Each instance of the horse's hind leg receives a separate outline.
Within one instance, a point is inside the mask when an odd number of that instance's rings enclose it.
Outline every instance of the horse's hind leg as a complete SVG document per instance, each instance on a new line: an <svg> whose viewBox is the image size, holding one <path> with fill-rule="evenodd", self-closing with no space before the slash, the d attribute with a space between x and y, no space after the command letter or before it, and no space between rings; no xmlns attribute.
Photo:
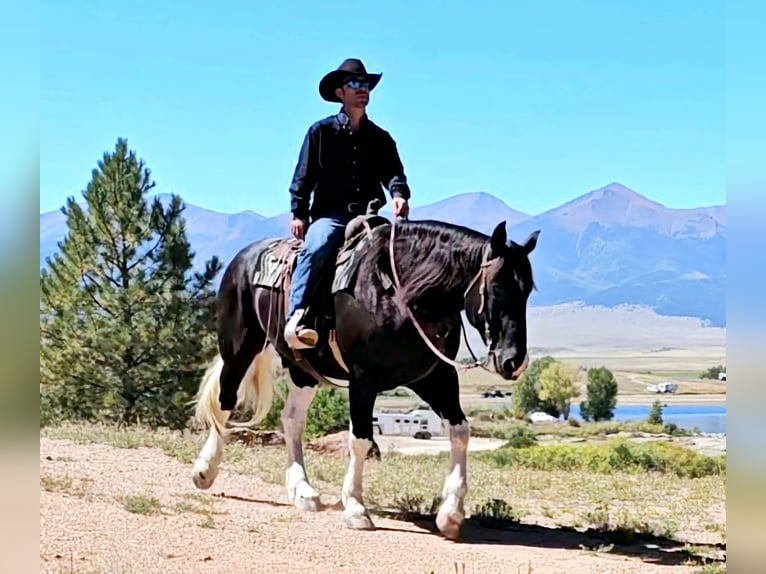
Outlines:
<svg viewBox="0 0 766 574"><path fill-rule="evenodd" d="M195 460L192 479L198 489L209 489L217 476L222 457L227 435L225 427L233 408L238 404L253 406L256 412L254 418L259 420L268 410L272 400L270 371L273 352L268 348L260 352L263 345L263 338L250 334L236 353L227 353L226 348L222 346L222 356L217 357L205 374L196 398L196 417L209 428L208 438ZM225 408L228 404L222 405L221 396L232 392L234 399L231 408Z"/></svg>
<svg viewBox="0 0 766 574"><path fill-rule="evenodd" d="M441 504L436 519L437 526L441 533L451 539L457 539L465 517L464 502L467 490L467 450L469 439L469 426L459 401L459 380L455 368L442 362L429 376L408 386L431 406L433 410L447 422L451 446L451 460L450 469L443 486Z"/></svg>
<svg viewBox="0 0 766 574"><path fill-rule="evenodd" d="M319 494L309 483L305 469L303 454L303 439L307 413L317 391L317 381L311 376L292 364L289 369L292 382L286 403L282 412L281 417L288 456L288 466L285 476L285 481L289 501L301 510L314 511L318 510L319 504Z"/></svg>

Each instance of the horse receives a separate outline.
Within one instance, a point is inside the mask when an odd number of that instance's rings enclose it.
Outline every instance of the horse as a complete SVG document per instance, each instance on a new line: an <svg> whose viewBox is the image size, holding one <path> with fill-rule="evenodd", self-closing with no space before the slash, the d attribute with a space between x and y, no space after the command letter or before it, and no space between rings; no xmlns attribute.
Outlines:
<svg viewBox="0 0 766 574"><path fill-rule="evenodd" d="M373 411L377 395L404 385L413 391L440 416L449 432L451 455L436 518L436 527L447 539L457 539L465 517L464 501L467 490L467 452L470 429L459 399L459 370L479 366L507 380L516 380L528 365L526 314L528 297L535 287L529 255L535 249L540 231L534 231L521 244L508 239L504 220L488 235L461 225L431 220L389 219L367 213L348 224L345 244L338 254L337 268L326 271L308 310L321 337L315 348L292 350L283 339L284 314L292 265L303 241L291 238L259 240L241 249L226 267L217 294L219 353L207 368L195 398L195 415L210 431L193 465L193 482L198 489L209 489L216 478L228 435L235 427L256 425L270 410L274 393L274 375L280 359L290 378L288 395L280 415L287 452L285 479L288 501L303 511L316 511L320 505L318 493L311 484L304 465L303 438L307 413L320 383L347 381L350 410L348 462L341 492L341 523L352 530L376 528L364 503L362 477L365 460L374 446ZM472 365L456 361L463 326L462 311L488 348L487 358ZM233 408L252 407L253 417L244 423L229 420ZM270 272L272 281L262 280Z"/></svg>

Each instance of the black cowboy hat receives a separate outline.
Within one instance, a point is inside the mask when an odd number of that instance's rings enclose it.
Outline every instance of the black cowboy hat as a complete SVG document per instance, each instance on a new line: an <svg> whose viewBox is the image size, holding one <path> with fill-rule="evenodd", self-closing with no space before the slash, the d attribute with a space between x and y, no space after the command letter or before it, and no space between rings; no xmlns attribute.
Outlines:
<svg viewBox="0 0 766 574"><path fill-rule="evenodd" d="M322 98L329 102L341 102L335 94L335 90L342 85L345 80L349 78L366 78L369 83L369 89L371 92L381 79L382 73L372 74L367 72L365 67L361 60L353 58L345 59L338 68L326 74L319 83L319 92Z"/></svg>

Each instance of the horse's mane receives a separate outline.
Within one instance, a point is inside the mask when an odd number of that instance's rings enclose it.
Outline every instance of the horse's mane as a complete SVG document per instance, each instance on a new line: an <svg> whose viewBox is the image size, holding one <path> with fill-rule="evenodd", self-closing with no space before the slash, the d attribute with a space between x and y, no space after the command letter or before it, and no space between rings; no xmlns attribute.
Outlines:
<svg viewBox="0 0 766 574"><path fill-rule="evenodd" d="M454 294L459 288L461 300L467 282L477 273L483 256L483 251L489 236L469 228L439 221L424 220L411 222L397 223L395 230L395 263L397 272L402 284L399 296L404 304L416 301L430 291L438 291L444 294ZM381 262L386 268L390 267L387 245L380 253L385 257ZM389 239L389 228L386 226L385 241Z"/></svg>

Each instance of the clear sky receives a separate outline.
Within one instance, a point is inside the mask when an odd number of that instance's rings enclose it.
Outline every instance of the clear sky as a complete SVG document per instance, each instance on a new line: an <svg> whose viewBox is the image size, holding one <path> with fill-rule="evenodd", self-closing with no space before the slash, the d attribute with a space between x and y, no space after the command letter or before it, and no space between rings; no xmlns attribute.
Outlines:
<svg viewBox="0 0 766 574"><path fill-rule="evenodd" d="M307 2L164 2L133 0L129 3L42 0L41 7L40 212L57 209L70 194L79 197L103 151L112 149L118 137L125 137L153 171L158 192L173 192L202 207L229 212L250 209L269 216L289 210L288 188L304 133L311 123L338 110L321 100L316 89L320 78L347 57L361 57L369 70L384 74L371 98L370 117L395 137L413 190L412 205L422 205L463 191L488 191L518 210L536 214L614 180L672 208L725 203L725 13L723 0L617 2L613 0L429 2Z"/></svg>

